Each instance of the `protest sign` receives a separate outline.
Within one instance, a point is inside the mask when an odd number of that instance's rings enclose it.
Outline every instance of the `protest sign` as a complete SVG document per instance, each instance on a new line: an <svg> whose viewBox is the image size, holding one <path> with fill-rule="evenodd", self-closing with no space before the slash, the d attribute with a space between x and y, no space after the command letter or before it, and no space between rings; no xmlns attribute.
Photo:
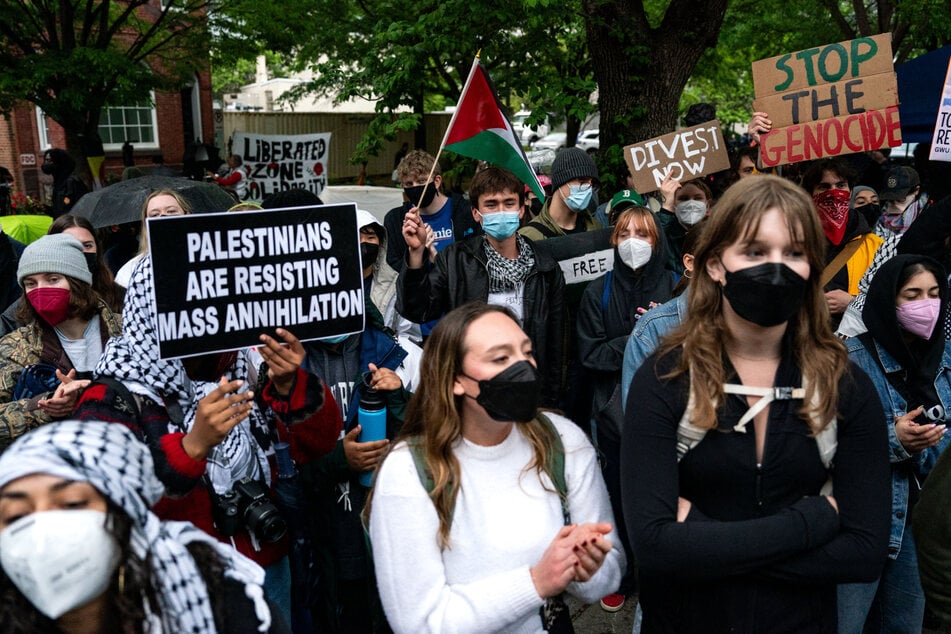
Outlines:
<svg viewBox="0 0 951 634"><path fill-rule="evenodd" d="M761 163L769 167L795 162L901 145L897 80L893 67L890 34L881 34L804 50L754 62L752 66L755 96L753 108L768 114L773 126L771 131L761 135Z"/></svg>
<svg viewBox="0 0 951 634"><path fill-rule="evenodd" d="M584 284L603 275L608 271L613 269L614 257L614 249L610 242L612 228L540 240L532 244L537 251L546 253L558 262L564 274L566 286Z"/></svg>
<svg viewBox="0 0 951 634"><path fill-rule="evenodd" d="M328 183L327 167L331 133L297 135L267 135L236 132L233 139L233 153L241 156L248 179L248 193L245 200L259 202L272 193L295 188L302 188L319 195Z"/></svg>
<svg viewBox="0 0 951 634"><path fill-rule="evenodd" d="M658 190L669 170L676 181L689 180L730 168L729 157L718 121L714 120L625 147L624 154L638 192L648 192Z"/></svg>
<svg viewBox="0 0 951 634"><path fill-rule="evenodd" d="M949 63L937 116L930 154L930 160L951 161L951 59Z"/></svg>
<svg viewBox="0 0 951 634"><path fill-rule="evenodd" d="M284 327L302 340L306 340L363 331L364 319L363 282L355 204L218 214L202 214L148 219L148 233L155 280L156 323L161 358L173 358L238 349L258 345L260 333L273 334L275 328Z"/></svg>

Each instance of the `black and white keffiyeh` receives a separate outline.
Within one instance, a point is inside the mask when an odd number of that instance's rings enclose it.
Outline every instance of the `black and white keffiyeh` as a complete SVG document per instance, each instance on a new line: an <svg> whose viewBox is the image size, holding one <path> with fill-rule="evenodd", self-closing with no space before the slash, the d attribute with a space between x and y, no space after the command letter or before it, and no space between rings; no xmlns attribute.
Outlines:
<svg viewBox="0 0 951 634"><path fill-rule="evenodd" d="M150 509L163 494L164 488L156 476L150 452L125 426L116 423L65 421L42 426L19 438L0 457L0 488L14 480L27 475L41 473L89 483L126 513L132 521L131 542L135 554L144 560L149 557L153 582L161 602L160 610L150 616L147 632L184 632L196 634L215 633L216 627L206 585L186 545L193 542L203 542L214 547L225 566L225 576L245 585L246 595L253 600L262 632L270 628L270 612L263 594L264 571L260 566L187 522L162 522Z"/></svg>
<svg viewBox="0 0 951 634"><path fill-rule="evenodd" d="M149 398L166 406L177 404L183 414L181 423L172 420L169 425L169 432L189 431L194 421L199 401L216 388L217 382L190 381L180 360L159 358L153 270L151 257L145 256L133 271L127 291L123 311L123 331L121 336L110 339L95 371L96 376L109 376L123 383L132 392ZM206 474L218 494L231 490L232 483L246 477L262 481L271 486L268 456L273 451L267 419L255 402L247 419L236 425L221 443L208 454ZM246 354L239 354L234 364L226 373L228 379L248 379L248 366Z"/></svg>
<svg viewBox="0 0 951 634"><path fill-rule="evenodd" d="M494 293L504 292L518 288L528 276L535 264L534 250L528 241L520 235L516 233L517 245L519 254L517 259L511 260L504 257L497 252L484 236L483 244L487 259L489 282L489 292Z"/></svg>

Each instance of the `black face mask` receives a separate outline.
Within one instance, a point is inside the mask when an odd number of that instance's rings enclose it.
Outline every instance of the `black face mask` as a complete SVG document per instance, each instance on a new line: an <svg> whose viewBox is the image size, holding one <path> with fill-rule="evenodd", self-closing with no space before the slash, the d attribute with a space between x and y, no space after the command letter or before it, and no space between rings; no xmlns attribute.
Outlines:
<svg viewBox="0 0 951 634"><path fill-rule="evenodd" d="M425 188L425 193L423 193L424 186L420 185L411 187L404 187L404 191L410 202L413 207L417 206L417 202L420 208L427 208L432 202L436 195L436 188L434 183L430 182ZM420 196L422 196L422 200L420 202Z"/></svg>
<svg viewBox="0 0 951 634"><path fill-rule="evenodd" d="M532 216L538 216L542 210L543 204L541 200L537 198L531 199L530 207L530 211Z"/></svg>
<svg viewBox="0 0 951 634"><path fill-rule="evenodd" d="M760 326L767 327L778 325L787 321L795 315L804 301L808 281L784 264L774 263L767 263L733 272L725 271L726 282L723 292L735 312L744 319Z"/></svg>
<svg viewBox="0 0 951 634"><path fill-rule="evenodd" d="M360 245L360 251L362 264L363 268L367 268L376 262L380 249L380 245L363 241Z"/></svg>
<svg viewBox="0 0 951 634"><path fill-rule="evenodd" d="M99 269L98 260L98 254L93 252L85 252L83 253L86 263L88 269L92 275L94 280L97 278L98 273Z"/></svg>
<svg viewBox="0 0 951 634"><path fill-rule="evenodd" d="M527 361L518 361L488 380L477 380L480 392L475 399L492 419L501 422L528 422L536 416L541 387L541 382L536 368ZM473 380L469 375L462 374Z"/></svg>
<svg viewBox="0 0 951 634"><path fill-rule="evenodd" d="M51 175L55 172L55 165L50 161L44 161L41 167L41 170L44 174Z"/></svg>
<svg viewBox="0 0 951 634"><path fill-rule="evenodd" d="M870 227L875 225L882 213L882 206L878 203L869 203L859 207L855 207L854 211L859 213L863 216Z"/></svg>

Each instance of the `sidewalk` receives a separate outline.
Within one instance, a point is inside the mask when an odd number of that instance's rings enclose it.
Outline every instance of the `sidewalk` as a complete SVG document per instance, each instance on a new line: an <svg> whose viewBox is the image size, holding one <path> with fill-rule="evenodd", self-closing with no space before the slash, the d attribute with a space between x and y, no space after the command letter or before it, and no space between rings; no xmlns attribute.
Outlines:
<svg viewBox="0 0 951 634"><path fill-rule="evenodd" d="M636 595L627 599L622 609L617 612L611 613L604 611L598 603L587 605L581 603L569 595L567 603L572 615L572 621L576 634L631 634L633 626L636 601Z"/></svg>

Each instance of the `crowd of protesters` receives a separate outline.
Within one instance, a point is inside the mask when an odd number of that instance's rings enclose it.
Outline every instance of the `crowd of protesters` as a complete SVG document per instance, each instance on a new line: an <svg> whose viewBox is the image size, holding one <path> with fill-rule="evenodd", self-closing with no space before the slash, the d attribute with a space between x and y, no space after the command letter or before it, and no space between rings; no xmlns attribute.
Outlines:
<svg viewBox="0 0 951 634"><path fill-rule="evenodd" d="M577 147L561 151L550 166L542 204L512 172L482 164L463 193L447 191L437 159L423 150L402 149L393 173L406 201L380 218L357 209L365 320L363 332L301 342L290 327L261 334L258 347L178 359L161 359L148 218L190 214L188 201L169 189L148 193L136 231L109 236L67 211L80 193L64 152L48 154L58 217L46 235L25 247L1 240L3 337L0 341L0 595L0 630L7 632L572 632L566 594L613 612L637 595L636 632L916 632L927 613L951 622L951 539L942 493L951 486L946 425L951 413L951 315L948 310L951 198L934 201L914 168L890 164L885 155L832 157L768 174L757 168L755 137L771 128L767 113L755 113L750 128L755 144L735 151L730 172L680 182L668 174L657 192L637 192L627 171L617 192L604 191L595 160ZM559 248L581 239L613 254L613 266L593 279L567 278ZM363 441L359 410L371 399L386 408L383 439ZM263 209L322 204L309 192L291 190L264 201ZM239 156L216 181L241 196L249 190Z"/></svg>

